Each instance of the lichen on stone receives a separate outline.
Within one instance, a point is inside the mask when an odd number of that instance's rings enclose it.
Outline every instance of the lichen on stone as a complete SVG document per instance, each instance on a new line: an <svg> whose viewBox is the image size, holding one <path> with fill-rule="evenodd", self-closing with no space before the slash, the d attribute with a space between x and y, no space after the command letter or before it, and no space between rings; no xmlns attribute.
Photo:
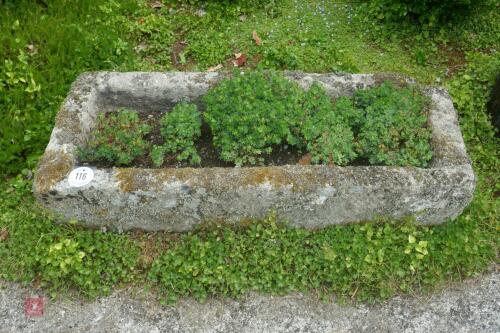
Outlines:
<svg viewBox="0 0 500 333"><path fill-rule="evenodd" d="M65 178L68 173L72 170L74 164L74 160L71 155L60 151L47 150L42 157L38 165L34 180L34 186L35 192L41 193L45 193L51 190L54 185Z"/></svg>
<svg viewBox="0 0 500 333"><path fill-rule="evenodd" d="M388 81L389 81L399 88L407 88L412 80L408 77L401 74L391 73L377 73L373 75L373 77L374 81L377 86L382 84L383 82Z"/></svg>

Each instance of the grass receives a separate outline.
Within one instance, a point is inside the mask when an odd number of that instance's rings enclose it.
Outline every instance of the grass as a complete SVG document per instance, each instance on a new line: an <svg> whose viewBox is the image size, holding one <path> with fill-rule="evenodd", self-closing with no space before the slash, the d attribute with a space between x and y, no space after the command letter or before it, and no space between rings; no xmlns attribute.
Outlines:
<svg viewBox="0 0 500 333"><path fill-rule="evenodd" d="M498 51L498 13L492 10L480 10L464 25L447 28L440 32L396 33L388 27L364 21L355 5L332 1L305 1L282 0L279 6L237 9L205 8L204 14L196 7L178 5L152 9L147 1L73 1L53 0L44 2L6 1L0 7L0 107L6 120L0 124L0 157L2 177L0 188L0 278L27 283L45 288L56 295L71 289L91 298L126 284L150 285L168 302L190 294L202 300L211 295L238 296L252 290L279 294L295 291L316 292L326 297L333 294L345 299L378 301L399 293L419 293L433 290L437 286L479 274L496 262L498 257L499 175L499 144L485 111L489 90L500 65ZM109 233L97 230L84 230L71 223L63 225L53 224L54 218L41 211L30 193L32 171L48 140L56 112L71 83L80 72L91 70L203 70L221 64L225 70L233 67L234 53L245 53L247 60L245 66L322 72L337 71L366 72L392 71L407 74L424 83L436 83L448 87L460 117L462 132L478 178L478 187L473 201L460 217L443 225L429 228L416 226L410 221L375 221L362 225L327 228L316 232L288 228L271 216L241 229L219 226L197 230L186 234ZM254 29L261 41L259 46L252 37Z"/></svg>
<svg viewBox="0 0 500 333"><path fill-rule="evenodd" d="M45 6L40 2L23 0L14 2L8 1L2 5L0 27L0 103L4 122L0 126L0 173L14 174L24 169L30 169L34 167L48 140L53 124L55 115L72 82L83 71L126 68L134 68L134 61L132 47L119 34L124 26L121 22L129 11L133 11L136 6L134 0L122 1L119 8L115 2L87 1L79 1L70 5L68 1L60 0L48 1L49 6Z"/></svg>
<svg viewBox="0 0 500 333"><path fill-rule="evenodd" d="M438 70L423 70L413 55L405 50L404 46L397 42L387 42L382 45L373 44L363 38L363 24L356 19L357 15L352 5L340 2L328 1L285 1L280 9L281 15L270 15L266 12L254 12L247 15L221 18L217 11L207 13L200 18L191 7L180 7L173 13L165 8L159 11L141 12L139 19L146 18L144 25L162 20L157 19L153 20L150 15L165 17L176 33L175 39L170 32L158 32L170 42L185 42L182 51L178 49L163 48L167 54L173 51L182 55L182 61L159 64L155 58L166 59L165 53L158 57L157 47L153 41L151 52L147 47L143 53L150 61L151 67L157 69L168 69L203 70L221 64L227 69L233 66L234 53L244 53L247 57L249 67L260 66L260 67L318 72L344 71L349 72L400 72L428 82L439 74ZM261 45L257 45L251 36L254 30L261 39Z"/></svg>

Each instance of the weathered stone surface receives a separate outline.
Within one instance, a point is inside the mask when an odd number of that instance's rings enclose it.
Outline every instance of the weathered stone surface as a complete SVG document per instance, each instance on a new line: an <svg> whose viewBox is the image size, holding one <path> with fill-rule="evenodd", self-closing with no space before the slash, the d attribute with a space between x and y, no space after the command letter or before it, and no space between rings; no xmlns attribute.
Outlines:
<svg viewBox="0 0 500 333"><path fill-rule="evenodd" d="M348 304L340 305L334 302L324 302L311 295L296 293L284 296L271 296L252 293L237 300L212 298L201 304L192 299L183 298L173 307L161 307L153 295L135 289L121 290L92 302L83 302L77 299L52 300L45 296L46 303L44 317L27 317L23 310L23 301L27 295L35 295L41 291L24 288L16 284L0 282L0 333L27 332L49 332L53 333L82 332L105 333L118 332L129 333L134 332L157 333L161 332L252 333L449 333L500 333L500 273L496 271L461 284L453 285L433 295L420 295L416 297L396 297L381 304L372 305L358 304Z"/></svg>
<svg viewBox="0 0 500 333"><path fill-rule="evenodd" d="M70 187L67 174L79 164L75 156L76 146L83 145L99 111L111 112L120 107L129 107L141 112L159 111L182 100L189 100L200 104L200 97L224 76L217 73L119 73L101 72L82 74L74 84L60 111L49 143L39 165L34 184L34 193L43 205L66 218L76 218L86 225L123 230L138 228L149 230L185 231L205 221L222 220L232 222L254 218L263 218L270 209L275 209L279 217L289 221L291 225L312 228L369 220L379 216L398 218L413 214L422 224L436 224L459 215L472 198L475 185L475 177L467 154L451 99L445 90L434 88L424 88L425 94L432 99L429 120L433 135L432 142L434 157L429 168L368 166L344 167L292 165L282 166L230 168L175 168L153 169L123 168L94 168L95 179L83 187ZM332 97L351 94L357 89L367 88L389 78L400 84L407 84L409 80L393 76L362 74L311 74L291 72L286 74L306 89L315 81L321 82Z"/></svg>

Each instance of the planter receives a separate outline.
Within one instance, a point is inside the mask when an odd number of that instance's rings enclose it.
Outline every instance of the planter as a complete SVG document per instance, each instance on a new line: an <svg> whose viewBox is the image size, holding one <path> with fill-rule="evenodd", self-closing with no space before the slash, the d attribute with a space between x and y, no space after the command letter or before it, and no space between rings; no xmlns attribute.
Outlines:
<svg viewBox="0 0 500 333"><path fill-rule="evenodd" d="M432 131L432 146L434 155L429 168L370 166L335 167L320 165L298 165L228 168L174 168L152 169L130 168L98 168L90 166L94 174L79 175L71 171L77 168L76 147L84 144L99 111L111 112L123 106L142 112L159 111L184 99L197 103L201 109L200 97L224 76L217 73L118 73L100 72L83 74L76 81L60 110L47 148L39 164L34 183L34 193L42 205L66 218L77 218L83 225L123 230L138 228L148 230L186 231L205 221L222 221L235 222L264 217L271 210L294 226L313 228L370 220L380 215L397 219L412 214L421 224L437 224L459 215L472 198L475 185L475 177L463 141L451 99L445 90L437 88L424 88L424 92L432 99L429 121ZM370 87L388 78L400 84L406 80L394 76L362 74L311 74L292 72L285 74L305 88L315 81L321 81L331 97L352 94L355 90Z"/></svg>

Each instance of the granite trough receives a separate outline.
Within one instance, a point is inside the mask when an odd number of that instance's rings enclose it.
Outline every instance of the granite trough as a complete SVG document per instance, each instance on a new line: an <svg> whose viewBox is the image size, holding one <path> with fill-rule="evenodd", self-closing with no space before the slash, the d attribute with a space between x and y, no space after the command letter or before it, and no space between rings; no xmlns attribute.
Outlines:
<svg viewBox="0 0 500 333"><path fill-rule="evenodd" d="M271 210L291 225L313 229L331 225L360 222L383 216L397 219L411 215L421 224L437 224L458 216L471 200L475 186L475 177L464 144L451 98L444 89L424 86L423 91L432 99L428 123L432 130L432 146L434 156L428 168L373 166L351 166L295 165L229 168L169 168L157 169L88 167L83 175L72 171L81 166L76 155L76 147L84 145L99 112L112 112L121 107L129 107L141 112L151 112L163 110L182 100L193 101L201 106L200 97L225 75L219 73L161 72L95 72L82 74L74 83L58 114L49 143L39 163L33 186L34 193L41 204L59 216L61 220L76 219L85 226L118 230L142 229L149 230L186 231L203 222L220 221L235 223L262 218ZM381 74L316 74L288 72L284 74L307 89L314 81L321 82L332 97L352 94L355 90L374 86L387 78L403 85L412 80Z"/></svg>

